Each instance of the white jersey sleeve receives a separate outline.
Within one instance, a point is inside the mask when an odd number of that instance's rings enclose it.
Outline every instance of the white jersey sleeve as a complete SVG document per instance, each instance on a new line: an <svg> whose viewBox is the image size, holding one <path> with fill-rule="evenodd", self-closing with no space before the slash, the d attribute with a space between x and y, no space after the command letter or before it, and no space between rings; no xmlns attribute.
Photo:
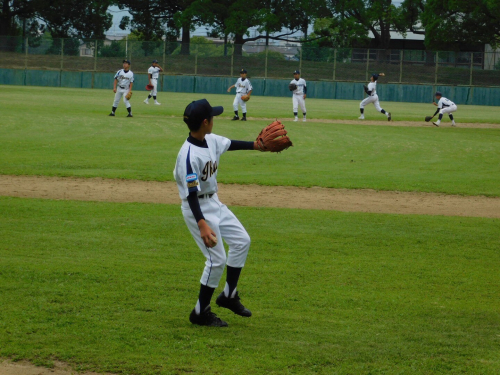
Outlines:
<svg viewBox="0 0 500 375"><path fill-rule="evenodd" d="M148 73L148 74L153 75L154 71L154 67L152 65L150 68L149 66Z"/></svg>
<svg viewBox="0 0 500 375"><path fill-rule="evenodd" d="M376 93L376 82L370 82L368 85L368 91L371 91L371 94L369 95L374 96Z"/></svg>
<svg viewBox="0 0 500 375"><path fill-rule="evenodd" d="M117 71L114 77L114 79L117 79L120 75L120 74L122 71L122 69L121 69Z"/></svg>
<svg viewBox="0 0 500 375"><path fill-rule="evenodd" d="M174 172L174 178L175 178L181 199L187 199L190 192L196 192L201 190L199 182L200 171L198 163L192 161L192 154L191 145L186 142L181 149L178 155Z"/></svg>
<svg viewBox="0 0 500 375"><path fill-rule="evenodd" d="M231 144L231 143L230 139L214 134L207 134L205 137L210 149L210 147L214 147L216 154L217 161L220 157L220 156L228 150Z"/></svg>
<svg viewBox="0 0 500 375"><path fill-rule="evenodd" d="M452 106L453 105L455 105L455 103L448 99L442 96L438 103L438 108L440 109Z"/></svg>
<svg viewBox="0 0 500 375"><path fill-rule="evenodd" d="M134 81L134 73L131 71L129 71L130 75L130 83L133 83Z"/></svg>

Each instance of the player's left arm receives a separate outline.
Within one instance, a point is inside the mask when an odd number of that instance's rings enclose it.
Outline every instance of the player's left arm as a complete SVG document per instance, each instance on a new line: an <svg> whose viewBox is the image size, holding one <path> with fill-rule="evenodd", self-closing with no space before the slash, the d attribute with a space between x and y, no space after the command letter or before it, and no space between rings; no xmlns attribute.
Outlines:
<svg viewBox="0 0 500 375"><path fill-rule="evenodd" d="M251 90L247 92L249 93L245 94L249 97L250 97L253 90Z"/></svg>
<svg viewBox="0 0 500 375"><path fill-rule="evenodd" d="M246 150L258 150L258 146L256 141L246 141L230 140L231 143L227 151Z"/></svg>

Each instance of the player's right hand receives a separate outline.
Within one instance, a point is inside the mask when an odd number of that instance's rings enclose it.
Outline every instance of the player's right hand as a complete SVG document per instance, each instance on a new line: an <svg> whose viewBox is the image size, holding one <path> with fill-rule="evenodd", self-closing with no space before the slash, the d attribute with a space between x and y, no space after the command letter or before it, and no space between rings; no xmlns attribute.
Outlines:
<svg viewBox="0 0 500 375"><path fill-rule="evenodd" d="M113 92L116 93L117 91L116 87L115 89L114 87Z"/></svg>
<svg viewBox="0 0 500 375"><path fill-rule="evenodd" d="M206 247L214 247L216 244L216 242L214 243L211 236L216 237L215 233L206 222L206 221L202 219L198 223L198 224L200 231L200 235Z"/></svg>
<svg viewBox="0 0 500 375"><path fill-rule="evenodd" d="M228 88L227 90L228 94L231 90L231 88Z"/></svg>

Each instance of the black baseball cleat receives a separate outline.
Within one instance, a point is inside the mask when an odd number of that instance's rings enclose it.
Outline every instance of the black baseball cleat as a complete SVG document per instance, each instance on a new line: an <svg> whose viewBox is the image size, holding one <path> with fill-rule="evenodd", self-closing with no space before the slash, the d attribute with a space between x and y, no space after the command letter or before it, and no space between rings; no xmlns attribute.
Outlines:
<svg viewBox="0 0 500 375"><path fill-rule="evenodd" d="M216 304L220 307L226 308L230 310L236 314L245 317L251 317L252 315L251 311L247 309L241 304L239 295L237 291L233 298L229 298L224 295L224 291L216 298Z"/></svg>
<svg viewBox="0 0 500 375"><path fill-rule="evenodd" d="M202 326L221 327L226 327L229 325L216 316L216 314L211 312L211 308L209 305L205 311L200 314L196 314L195 310L193 309L190 315L189 319L191 323Z"/></svg>
<svg viewBox="0 0 500 375"><path fill-rule="evenodd" d="M392 113L388 112L388 121L391 121L392 117L391 118L391 114Z"/></svg>
<svg viewBox="0 0 500 375"><path fill-rule="evenodd" d="M115 116L115 114L114 113L110 113L109 116Z"/></svg>
<svg viewBox="0 0 500 375"><path fill-rule="evenodd" d="M241 118L241 121L247 121L246 117L242 117L244 118Z"/></svg>
<svg viewBox="0 0 500 375"><path fill-rule="evenodd" d="M235 121L239 120L239 117L238 116L234 116L232 120L230 121Z"/></svg>
<svg viewBox="0 0 500 375"><path fill-rule="evenodd" d="M129 114L125 117L133 117L133 115L131 114Z"/></svg>

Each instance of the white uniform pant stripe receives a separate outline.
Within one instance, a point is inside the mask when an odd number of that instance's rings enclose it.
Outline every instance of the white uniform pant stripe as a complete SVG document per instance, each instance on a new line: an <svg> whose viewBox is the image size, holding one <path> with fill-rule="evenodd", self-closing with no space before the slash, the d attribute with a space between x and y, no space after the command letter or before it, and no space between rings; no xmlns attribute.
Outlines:
<svg viewBox="0 0 500 375"><path fill-rule="evenodd" d="M238 105L241 106L242 112L242 113L246 113L247 112L246 107L246 102L241 99L241 96L246 94L237 93L239 94L236 94L235 98L233 102L233 109L234 111L238 111Z"/></svg>
<svg viewBox="0 0 500 375"><path fill-rule="evenodd" d="M120 101L120 100L123 96L123 100L127 109L131 107L129 100L127 100L126 96L129 91L129 88L122 89L121 87L117 87L117 91L115 95L113 106L113 107L117 108Z"/></svg>
<svg viewBox="0 0 500 375"><path fill-rule="evenodd" d="M372 95L374 96L369 96L363 100L360 104L360 108L363 108L367 105L373 103L377 111L381 112L382 110L382 109L379 103L378 96L379 95Z"/></svg>
<svg viewBox="0 0 500 375"><path fill-rule="evenodd" d="M202 241L197 223L190 209L187 201L183 201L182 206L182 213L189 230L206 259L204 270L199 283L213 288L217 287L222 276L226 264L232 267L240 268L244 266L248 253L250 245L250 237L243 226L232 212L223 204L218 199L216 194L211 198L200 199L200 206L207 223L215 233L218 239L217 245L212 248L207 248ZM228 244L229 249L227 257L222 239Z"/></svg>
<svg viewBox="0 0 500 375"><path fill-rule="evenodd" d="M298 112L298 110L299 104L303 113L306 113L305 98L304 100L303 94L298 95L294 94L293 97L293 111L294 113Z"/></svg>

